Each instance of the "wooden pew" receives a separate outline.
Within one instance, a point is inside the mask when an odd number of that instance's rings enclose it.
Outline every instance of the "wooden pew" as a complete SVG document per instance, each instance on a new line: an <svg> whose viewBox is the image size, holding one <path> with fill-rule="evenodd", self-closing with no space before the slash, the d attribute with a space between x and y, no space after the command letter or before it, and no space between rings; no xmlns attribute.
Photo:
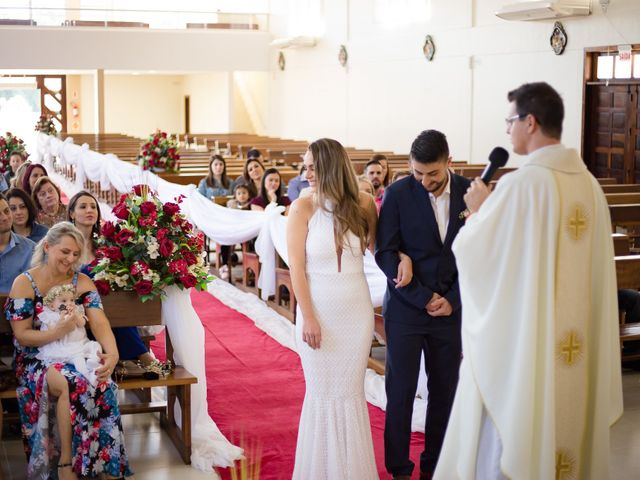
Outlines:
<svg viewBox="0 0 640 480"><path fill-rule="evenodd" d="M128 414L156 412L160 413L160 422L178 451L185 464L191 464L191 385L197 383L198 379L181 366L176 366L172 373L156 380L150 380L139 378L124 379L117 382L119 390L147 390L153 387L165 387L167 401L161 402L125 403L119 403L121 414ZM102 297L104 309L112 327L161 325L160 310L160 300L141 304L135 295L117 295L113 294ZM168 330L165 329L167 359L173 360L173 349ZM2 399L16 398L16 389L8 389L0 393L0 403ZM176 399L180 403L182 428L178 428L175 416L175 405ZM9 321L0 321L0 333L12 333ZM4 305L7 296L0 293L0 302ZM0 404L0 434L2 430L2 409Z"/></svg>
<svg viewBox="0 0 640 480"><path fill-rule="evenodd" d="M632 255L628 256L615 256L617 284L618 289L627 289L640 290L640 255ZM622 315L620 326L620 336L621 346L624 342L631 341L635 341L640 340L640 323L626 323ZM640 359L640 352L628 355L624 355L622 359L625 361Z"/></svg>

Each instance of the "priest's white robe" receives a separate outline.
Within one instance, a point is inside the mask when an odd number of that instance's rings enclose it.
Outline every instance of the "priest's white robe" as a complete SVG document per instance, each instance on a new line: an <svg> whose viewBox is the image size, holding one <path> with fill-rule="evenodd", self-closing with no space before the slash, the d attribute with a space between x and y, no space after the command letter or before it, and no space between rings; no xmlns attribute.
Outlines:
<svg viewBox="0 0 640 480"><path fill-rule="evenodd" d="M513 479L608 479L609 427L623 414L615 267L608 206L598 183L589 173L576 151L557 144L534 151L520 169L503 177L492 194L462 228L453 245L458 269L463 315L462 325L463 355L457 392L435 478L443 480L505 477Z"/></svg>

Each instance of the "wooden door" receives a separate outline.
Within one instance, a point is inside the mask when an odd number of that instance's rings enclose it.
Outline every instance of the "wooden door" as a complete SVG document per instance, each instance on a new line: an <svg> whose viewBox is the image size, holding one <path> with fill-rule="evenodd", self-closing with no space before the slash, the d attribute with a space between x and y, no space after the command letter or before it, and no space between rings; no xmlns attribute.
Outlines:
<svg viewBox="0 0 640 480"><path fill-rule="evenodd" d="M638 84L622 84L608 85L600 83L587 84L585 100L587 105L585 123L584 151L585 162L592 173L597 177L612 177L617 179L618 183L636 183L636 179L640 180L640 138L638 132Z"/></svg>

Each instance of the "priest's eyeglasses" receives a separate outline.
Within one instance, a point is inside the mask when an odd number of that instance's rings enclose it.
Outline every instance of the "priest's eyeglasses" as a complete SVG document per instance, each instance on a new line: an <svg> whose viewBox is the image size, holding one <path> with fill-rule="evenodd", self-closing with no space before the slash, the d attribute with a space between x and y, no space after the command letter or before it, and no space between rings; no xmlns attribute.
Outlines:
<svg viewBox="0 0 640 480"><path fill-rule="evenodd" d="M515 121L517 120L521 120L527 117L528 114L518 114L504 119L507 127L510 128Z"/></svg>

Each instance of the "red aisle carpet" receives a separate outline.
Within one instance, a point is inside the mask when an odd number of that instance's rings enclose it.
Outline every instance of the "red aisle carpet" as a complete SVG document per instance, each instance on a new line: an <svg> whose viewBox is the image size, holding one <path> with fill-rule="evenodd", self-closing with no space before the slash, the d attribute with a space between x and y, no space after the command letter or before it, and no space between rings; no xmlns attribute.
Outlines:
<svg viewBox="0 0 640 480"><path fill-rule="evenodd" d="M290 479L293 471L298 423L304 395L305 385L299 358L296 353L284 347L258 329L250 319L225 305L208 293L194 291L192 298L193 304L205 328L205 344L209 413L220 429L232 442L240 446L257 445L261 450L260 480L271 480ZM375 454L381 480L391 478L385 471L383 448L384 411L369 405ZM419 466L419 455L424 439L423 434L412 434L411 459ZM220 470L224 479L230 478L229 470ZM418 478L418 472L414 470L414 478ZM256 458L249 458L254 463Z"/></svg>

